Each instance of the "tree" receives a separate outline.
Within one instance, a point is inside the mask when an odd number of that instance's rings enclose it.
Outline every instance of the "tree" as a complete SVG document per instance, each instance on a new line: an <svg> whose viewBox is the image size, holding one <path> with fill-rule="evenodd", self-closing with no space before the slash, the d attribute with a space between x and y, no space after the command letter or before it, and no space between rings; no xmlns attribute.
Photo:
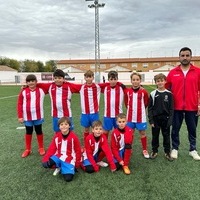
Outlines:
<svg viewBox="0 0 200 200"><path fill-rule="evenodd" d="M45 71L48 72L54 72L56 68L56 62L54 60L50 60L46 62L45 65Z"/></svg>

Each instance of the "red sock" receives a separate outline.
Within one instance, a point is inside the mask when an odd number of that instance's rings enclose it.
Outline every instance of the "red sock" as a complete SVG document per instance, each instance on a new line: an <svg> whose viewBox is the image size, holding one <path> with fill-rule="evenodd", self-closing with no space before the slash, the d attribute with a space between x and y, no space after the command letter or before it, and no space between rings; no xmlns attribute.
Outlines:
<svg viewBox="0 0 200 200"><path fill-rule="evenodd" d="M85 146L86 138L89 134L89 132L84 132L83 135L84 140L84 144Z"/></svg>
<svg viewBox="0 0 200 200"><path fill-rule="evenodd" d="M25 134L25 147L27 150L31 150L32 134Z"/></svg>
<svg viewBox="0 0 200 200"><path fill-rule="evenodd" d="M128 166L131 158L132 150L133 149L125 149L124 156L124 166Z"/></svg>
<svg viewBox="0 0 200 200"><path fill-rule="evenodd" d="M143 150L147 150L147 137L145 136L146 137L142 137L141 140L142 148Z"/></svg>
<svg viewBox="0 0 200 200"><path fill-rule="evenodd" d="M40 148L44 148L43 139L43 133L41 134L37 134L38 147Z"/></svg>

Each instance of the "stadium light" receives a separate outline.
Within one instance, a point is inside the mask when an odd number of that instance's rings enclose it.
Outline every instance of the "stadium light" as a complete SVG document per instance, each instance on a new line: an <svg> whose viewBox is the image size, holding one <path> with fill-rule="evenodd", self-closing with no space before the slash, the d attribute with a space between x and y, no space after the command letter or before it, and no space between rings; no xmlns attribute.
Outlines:
<svg viewBox="0 0 200 200"><path fill-rule="evenodd" d="M95 8L95 82L98 83L100 82L100 44L99 40L100 42L99 31L99 7L104 7L105 5L105 3L101 3L101 4L97 1L99 0L84 0L87 1L94 1L94 3L90 5L87 6L90 8Z"/></svg>

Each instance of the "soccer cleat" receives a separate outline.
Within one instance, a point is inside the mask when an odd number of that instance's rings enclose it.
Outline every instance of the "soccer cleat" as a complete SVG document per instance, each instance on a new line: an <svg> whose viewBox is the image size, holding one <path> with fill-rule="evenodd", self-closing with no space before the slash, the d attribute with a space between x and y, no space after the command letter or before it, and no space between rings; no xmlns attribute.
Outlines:
<svg viewBox="0 0 200 200"><path fill-rule="evenodd" d="M45 149L43 148L39 148L38 151L41 156L43 156L45 153Z"/></svg>
<svg viewBox="0 0 200 200"><path fill-rule="evenodd" d="M171 158L176 159L178 158L178 150L174 149L171 151Z"/></svg>
<svg viewBox="0 0 200 200"><path fill-rule="evenodd" d="M194 151L190 151L189 154L192 158L193 157L194 160L200 160L200 156L198 154L196 150L192 150Z"/></svg>
<svg viewBox="0 0 200 200"><path fill-rule="evenodd" d="M156 152L151 152L151 156L150 157L151 159L155 159L158 155L158 153Z"/></svg>
<svg viewBox="0 0 200 200"><path fill-rule="evenodd" d="M148 159L149 158L150 158L149 154L147 150L143 150L143 154L144 158Z"/></svg>
<svg viewBox="0 0 200 200"><path fill-rule="evenodd" d="M131 172L128 166L123 166L123 170L125 174L129 175Z"/></svg>
<svg viewBox="0 0 200 200"><path fill-rule="evenodd" d="M28 156L32 153L31 150L26 149L22 154L21 157L24 158Z"/></svg>
<svg viewBox="0 0 200 200"><path fill-rule="evenodd" d="M167 160L171 162L171 161L175 161L174 160L171 156L170 153L165 153L165 156Z"/></svg>
<svg viewBox="0 0 200 200"><path fill-rule="evenodd" d="M53 176L57 176L60 172L60 168L56 168L53 173Z"/></svg>
<svg viewBox="0 0 200 200"><path fill-rule="evenodd" d="M97 165L98 165L102 167L108 167L108 164L107 163L103 161L99 161L98 163L97 161Z"/></svg>

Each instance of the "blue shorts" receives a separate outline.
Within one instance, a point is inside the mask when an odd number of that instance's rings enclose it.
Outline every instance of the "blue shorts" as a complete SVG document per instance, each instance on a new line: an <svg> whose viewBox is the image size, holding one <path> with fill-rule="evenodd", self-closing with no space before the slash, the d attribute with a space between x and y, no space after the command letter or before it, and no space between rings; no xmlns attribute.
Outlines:
<svg viewBox="0 0 200 200"><path fill-rule="evenodd" d="M36 120L24 121L25 126L29 126L28 127L36 125L41 125L44 121L44 119L39 119L41 120Z"/></svg>
<svg viewBox="0 0 200 200"><path fill-rule="evenodd" d="M80 120L81 126L85 127L86 128L91 127L93 122L97 120L99 120L99 113L96 113L92 114L81 114L81 119Z"/></svg>
<svg viewBox="0 0 200 200"><path fill-rule="evenodd" d="M61 170L61 174L75 174L75 166L69 163L65 162L61 160L56 156L55 155L50 158L56 163L56 167L58 168L58 166Z"/></svg>
<svg viewBox="0 0 200 200"><path fill-rule="evenodd" d="M118 127L116 122L116 118L106 117L104 117L103 120L103 129L107 131L109 131L113 129L113 128L117 128Z"/></svg>
<svg viewBox="0 0 200 200"><path fill-rule="evenodd" d="M147 128L147 122L141 123L127 122L127 126L133 129L136 129L140 131L148 129Z"/></svg>
<svg viewBox="0 0 200 200"><path fill-rule="evenodd" d="M83 165L84 166L92 165L88 159L85 159L85 161L84 159L82 163ZM96 153L93 157L96 162L97 162L98 158L98 153Z"/></svg>
<svg viewBox="0 0 200 200"><path fill-rule="evenodd" d="M53 122L53 128L54 132L59 132L60 130L58 124L58 122L60 118L53 117L52 121L53 119L52 124ZM74 129L74 125L73 122L72 117L69 117L71 123L70 130L73 130Z"/></svg>

